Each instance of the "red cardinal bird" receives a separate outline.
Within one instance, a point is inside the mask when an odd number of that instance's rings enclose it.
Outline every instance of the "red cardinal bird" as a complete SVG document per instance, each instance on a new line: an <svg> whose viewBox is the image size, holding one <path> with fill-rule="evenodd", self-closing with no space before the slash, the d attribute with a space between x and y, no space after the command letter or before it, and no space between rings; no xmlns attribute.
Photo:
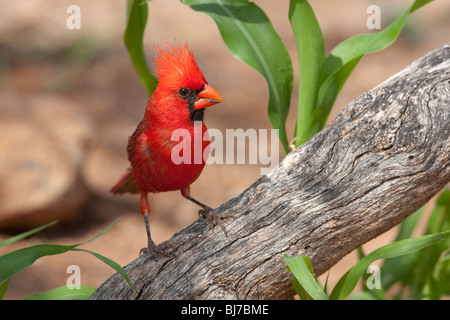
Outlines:
<svg viewBox="0 0 450 320"><path fill-rule="evenodd" d="M201 138L207 129L203 122L204 108L222 102L221 96L209 85L186 44L183 49L179 44L175 47L168 45L169 49L157 48L161 57L156 57L156 74L159 78L159 82L152 96L148 102L143 119L129 139L127 148L128 156L131 166L126 173L110 191L115 194L128 192L141 194L140 207L145 220L148 239L148 247L143 249L143 252L162 253L156 246L151 237L148 219L150 211L148 200L148 193L180 190L182 195L203 208L198 212L207 218L211 227L218 223L225 232L220 219L227 217L217 215L213 209L201 203L190 196L190 186L200 175L205 165L204 151L209 145L210 141L204 141L194 144L194 130L201 130ZM190 142L191 162L177 164L172 161L172 149L177 142L172 140L172 133L177 129L185 129L191 136ZM201 161L194 159L194 155L200 153L202 157Z"/></svg>

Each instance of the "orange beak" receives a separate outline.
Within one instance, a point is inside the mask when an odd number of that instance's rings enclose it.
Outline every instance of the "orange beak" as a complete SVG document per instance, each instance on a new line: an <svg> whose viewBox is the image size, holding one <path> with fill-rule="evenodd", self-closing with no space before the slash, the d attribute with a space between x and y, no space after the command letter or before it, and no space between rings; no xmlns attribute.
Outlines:
<svg viewBox="0 0 450 320"><path fill-rule="evenodd" d="M212 87L210 85L206 84L205 84L204 88L197 94L197 99L194 103L194 109L196 110L205 108L213 105L219 103L223 102L223 100L219 93Z"/></svg>

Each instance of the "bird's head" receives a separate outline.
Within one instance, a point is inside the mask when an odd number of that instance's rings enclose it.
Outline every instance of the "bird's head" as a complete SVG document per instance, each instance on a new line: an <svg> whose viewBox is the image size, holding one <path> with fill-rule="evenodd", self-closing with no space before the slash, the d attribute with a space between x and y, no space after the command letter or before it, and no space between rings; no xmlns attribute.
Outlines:
<svg viewBox="0 0 450 320"><path fill-rule="evenodd" d="M204 108L214 105L223 101L221 96L214 88L209 85L200 69L197 65L193 54L189 49L187 44L183 47L178 44L174 46L167 44L168 50L162 47L156 48L161 56L156 58L156 74L159 79L157 90L177 101L176 105L181 108L187 107L191 121L203 120L203 116Z"/></svg>

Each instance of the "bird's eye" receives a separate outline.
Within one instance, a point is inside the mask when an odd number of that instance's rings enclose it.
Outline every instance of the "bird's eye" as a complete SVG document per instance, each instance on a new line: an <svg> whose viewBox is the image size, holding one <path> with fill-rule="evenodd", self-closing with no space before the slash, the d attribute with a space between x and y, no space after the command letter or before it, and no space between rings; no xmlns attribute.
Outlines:
<svg viewBox="0 0 450 320"><path fill-rule="evenodd" d="M179 89L178 93L181 97L185 98L190 94L190 90L188 88L182 87L184 88Z"/></svg>

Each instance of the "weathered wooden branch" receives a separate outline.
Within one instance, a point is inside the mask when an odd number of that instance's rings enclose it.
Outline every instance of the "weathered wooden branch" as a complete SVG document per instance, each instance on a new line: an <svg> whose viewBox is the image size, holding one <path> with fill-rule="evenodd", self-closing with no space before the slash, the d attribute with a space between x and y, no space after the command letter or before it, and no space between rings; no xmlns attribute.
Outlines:
<svg viewBox="0 0 450 320"><path fill-rule="evenodd" d="M228 237L217 227L211 231L205 219L199 220L164 243L175 255L171 258L163 257L156 259L147 255L142 256L125 267L136 289L131 291L121 276L116 274L106 281L93 295L91 299L283 299L292 296L291 279L282 256L309 255L317 275L322 274L355 248L393 227L424 204L450 181L450 43L418 60L396 75L354 100L327 126L307 143L286 156L279 166L257 181L240 195L219 207L217 213L233 213L235 217L225 222Z"/></svg>

